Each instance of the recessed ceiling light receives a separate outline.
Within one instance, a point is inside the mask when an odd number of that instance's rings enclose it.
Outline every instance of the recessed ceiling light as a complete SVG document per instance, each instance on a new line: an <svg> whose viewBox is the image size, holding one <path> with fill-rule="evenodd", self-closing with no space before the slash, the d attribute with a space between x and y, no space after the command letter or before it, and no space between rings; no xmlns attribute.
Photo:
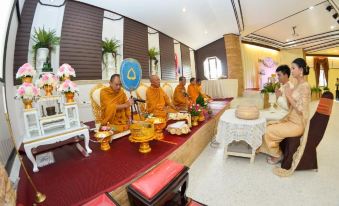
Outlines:
<svg viewBox="0 0 339 206"><path fill-rule="evenodd" d="M185 6L182 10L182 12L186 12L186 9Z"/></svg>
<svg viewBox="0 0 339 206"><path fill-rule="evenodd" d="M314 6L310 6L309 9L312 10L314 9Z"/></svg>
<svg viewBox="0 0 339 206"><path fill-rule="evenodd" d="M203 32L206 34L209 32L206 30Z"/></svg>
<svg viewBox="0 0 339 206"><path fill-rule="evenodd" d="M286 42L290 41L290 39L286 39Z"/></svg>
<svg viewBox="0 0 339 206"><path fill-rule="evenodd" d="M332 30L336 27L332 25L330 28Z"/></svg>

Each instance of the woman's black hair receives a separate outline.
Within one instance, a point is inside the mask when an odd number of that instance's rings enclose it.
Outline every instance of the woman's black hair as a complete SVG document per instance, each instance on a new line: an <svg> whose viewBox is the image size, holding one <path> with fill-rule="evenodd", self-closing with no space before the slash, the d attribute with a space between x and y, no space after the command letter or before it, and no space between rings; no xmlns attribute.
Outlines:
<svg viewBox="0 0 339 206"><path fill-rule="evenodd" d="M292 63L296 64L297 66L298 64L298 67L303 69L303 75L307 75L309 74L309 70L310 70L309 66L307 66L306 61L302 58L299 58L295 59Z"/></svg>

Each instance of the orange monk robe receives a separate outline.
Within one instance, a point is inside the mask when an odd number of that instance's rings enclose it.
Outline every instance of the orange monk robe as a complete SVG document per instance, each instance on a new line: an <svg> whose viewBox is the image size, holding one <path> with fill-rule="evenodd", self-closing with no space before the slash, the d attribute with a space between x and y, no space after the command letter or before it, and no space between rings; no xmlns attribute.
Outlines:
<svg viewBox="0 0 339 206"><path fill-rule="evenodd" d="M187 96L184 95L187 94L186 91L185 87L183 85L179 84L175 89L173 96L173 102L174 106L181 110L187 110L189 103Z"/></svg>
<svg viewBox="0 0 339 206"><path fill-rule="evenodd" d="M199 91L198 90L197 85L193 84L190 84L188 87L188 91L187 89L188 94L190 97L193 104L196 104L196 99L197 99L199 95Z"/></svg>
<svg viewBox="0 0 339 206"><path fill-rule="evenodd" d="M130 108L123 109L119 110L117 110L116 106L118 105L125 104L128 100L126 95L122 89L119 90L119 92L115 92L111 87L106 87L100 91L100 98L101 110L102 120L101 124L106 126L108 122L112 125L128 125L129 121L129 118L131 114ZM120 130L126 130L124 129L117 129Z"/></svg>
<svg viewBox="0 0 339 206"><path fill-rule="evenodd" d="M146 106L147 112L152 114L157 117L167 118L167 113L172 112L177 112L177 111L169 107L171 105L170 102L169 98L162 88L156 88L151 86L147 89L146 94Z"/></svg>
<svg viewBox="0 0 339 206"><path fill-rule="evenodd" d="M202 92L202 86L201 85L197 85L197 87L199 94L201 94L203 98L211 99L209 98L211 97Z"/></svg>

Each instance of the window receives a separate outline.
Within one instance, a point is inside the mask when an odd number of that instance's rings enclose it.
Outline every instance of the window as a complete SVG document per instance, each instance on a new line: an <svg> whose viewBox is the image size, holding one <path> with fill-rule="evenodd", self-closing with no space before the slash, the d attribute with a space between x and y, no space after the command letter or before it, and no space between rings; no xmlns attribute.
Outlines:
<svg viewBox="0 0 339 206"><path fill-rule="evenodd" d="M222 76L221 61L216 57L208 57L204 62L204 76L208 79L210 80L217 79Z"/></svg>
<svg viewBox="0 0 339 206"><path fill-rule="evenodd" d="M324 70L322 65L321 64L320 69L319 82L319 86L323 87L327 86L327 84L325 75Z"/></svg>

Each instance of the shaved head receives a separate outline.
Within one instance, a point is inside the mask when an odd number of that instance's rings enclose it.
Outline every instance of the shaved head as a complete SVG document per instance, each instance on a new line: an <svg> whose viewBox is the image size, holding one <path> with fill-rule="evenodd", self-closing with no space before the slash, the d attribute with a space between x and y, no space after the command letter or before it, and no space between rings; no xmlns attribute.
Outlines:
<svg viewBox="0 0 339 206"><path fill-rule="evenodd" d="M121 83L120 76L119 74L116 74L112 75L109 83L111 88L114 90L112 91L119 92L121 88Z"/></svg>
<svg viewBox="0 0 339 206"><path fill-rule="evenodd" d="M159 88L160 86L160 78L156 75L151 75L150 78L151 85L156 88Z"/></svg>

